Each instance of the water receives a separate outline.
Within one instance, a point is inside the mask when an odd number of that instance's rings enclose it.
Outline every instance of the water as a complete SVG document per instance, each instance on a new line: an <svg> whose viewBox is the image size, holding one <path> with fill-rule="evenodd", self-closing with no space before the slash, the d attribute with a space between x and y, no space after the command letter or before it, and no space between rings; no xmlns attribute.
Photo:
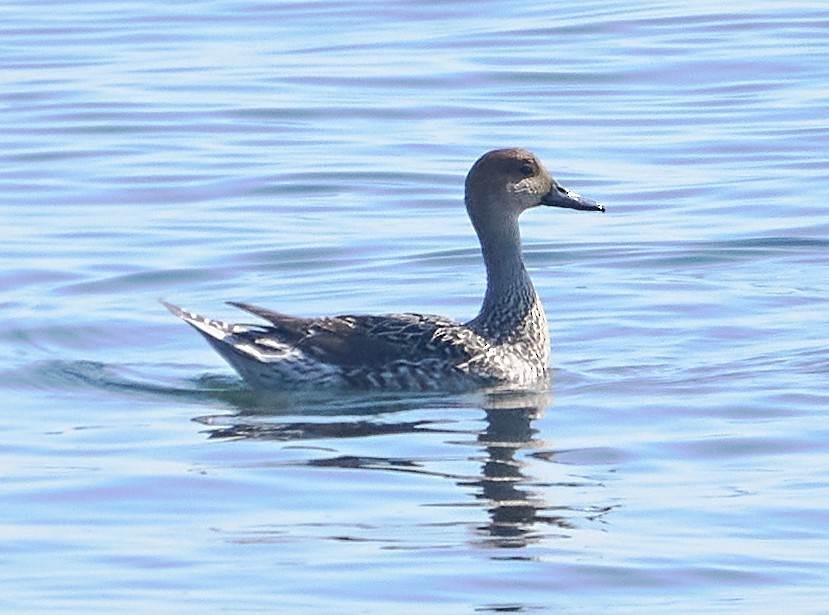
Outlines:
<svg viewBox="0 0 829 615"><path fill-rule="evenodd" d="M0 371L4 426L0 444L0 611L5 612L338 612L821 613L829 600L828 332L829 12L823 2L681 3L594 1L551 4L522 2L95 3L13 3L3 6L0 93L2 268ZM461 205L463 176L480 153L506 144L531 147L566 186L606 203L608 214L532 210L522 220L527 260L550 317L555 373L550 398L254 395L197 336L155 302L159 296L220 318L236 316L223 300L245 300L299 314L417 310L468 318L476 313L484 282L475 239Z"/></svg>

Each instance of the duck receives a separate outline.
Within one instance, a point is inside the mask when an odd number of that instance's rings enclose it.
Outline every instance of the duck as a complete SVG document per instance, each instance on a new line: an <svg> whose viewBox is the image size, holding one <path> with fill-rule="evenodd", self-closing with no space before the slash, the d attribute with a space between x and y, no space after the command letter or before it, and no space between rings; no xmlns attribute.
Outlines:
<svg viewBox="0 0 829 615"><path fill-rule="evenodd" d="M466 323L445 316L413 313L353 314L319 317L299 317L233 300L227 303L262 320L263 324L237 324L208 318L162 300L168 310L199 332L250 387L261 390L340 389L409 391L536 390L549 382L550 337L544 308L523 260L518 216L527 210L542 206L604 213L604 206L563 187L553 178L536 155L524 148L504 148L486 152L473 164L465 179L465 207L480 244L487 281L480 312Z"/></svg>

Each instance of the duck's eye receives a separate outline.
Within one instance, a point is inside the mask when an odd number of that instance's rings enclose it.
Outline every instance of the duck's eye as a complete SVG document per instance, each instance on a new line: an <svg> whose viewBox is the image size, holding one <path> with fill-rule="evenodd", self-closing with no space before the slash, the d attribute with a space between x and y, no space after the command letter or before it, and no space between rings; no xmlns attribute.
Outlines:
<svg viewBox="0 0 829 615"><path fill-rule="evenodd" d="M520 172L526 177L534 175L536 171L535 169L535 165L528 161L521 163Z"/></svg>

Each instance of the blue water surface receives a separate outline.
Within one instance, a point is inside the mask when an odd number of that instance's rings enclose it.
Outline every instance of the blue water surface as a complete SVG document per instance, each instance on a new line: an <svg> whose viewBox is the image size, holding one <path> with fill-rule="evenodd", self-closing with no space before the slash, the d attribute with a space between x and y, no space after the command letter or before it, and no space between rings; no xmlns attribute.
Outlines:
<svg viewBox="0 0 829 615"><path fill-rule="evenodd" d="M138 2L21 2L0 6L0 289L0 391L4 403L0 450L0 610L4 613L493 613L825 613L829 602L829 217L829 7L818 1L773 2L461 1ZM464 175L480 153L502 146L529 146L564 185L606 204L606 215L534 209L522 218L526 260L550 318L554 374L550 396L254 394L197 335L156 303L162 297L217 318L250 320L223 301L250 301L294 314L421 311L468 319L476 314L485 284L477 243L462 204Z"/></svg>

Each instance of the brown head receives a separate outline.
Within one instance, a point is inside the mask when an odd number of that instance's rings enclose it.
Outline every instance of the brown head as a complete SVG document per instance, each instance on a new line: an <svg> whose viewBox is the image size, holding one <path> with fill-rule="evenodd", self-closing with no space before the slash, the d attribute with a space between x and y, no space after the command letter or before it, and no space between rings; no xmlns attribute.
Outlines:
<svg viewBox="0 0 829 615"><path fill-rule="evenodd" d="M480 157L473 165L467 176L465 186L467 211L480 236L482 226L500 225L507 221L515 221L520 214L527 209L542 205L592 211L605 211L602 205L567 190L557 183L534 154L526 149L510 148L493 150Z"/></svg>

